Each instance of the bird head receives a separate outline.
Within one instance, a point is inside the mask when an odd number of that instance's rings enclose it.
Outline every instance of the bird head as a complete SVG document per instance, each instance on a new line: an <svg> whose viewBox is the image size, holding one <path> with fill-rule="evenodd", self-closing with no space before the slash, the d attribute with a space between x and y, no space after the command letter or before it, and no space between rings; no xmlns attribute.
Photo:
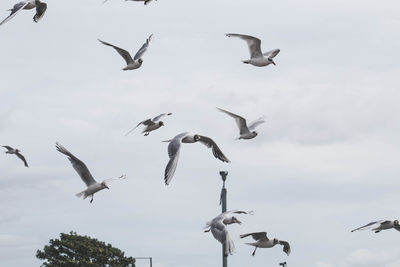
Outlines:
<svg viewBox="0 0 400 267"><path fill-rule="evenodd" d="M105 188L109 189L109 188L106 183L107 182L102 182L101 185L102 189L106 189Z"/></svg>
<svg viewBox="0 0 400 267"><path fill-rule="evenodd" d="M200 140L200 136L198 135L194 135L193 140L194 138L195 143L196 142Z"/></svg>
<svg viewBox="0 0 400 267"><path fill-rule="evenodd" d="M273 239L273 244L275 245L279 243L279 240L276 238Z"/></svg>
<svg viewBox="0 0 400 267"><path fill-rule="evenodd" d="M159 126L164 126L164 124L161 120L159 123Z"/></svg>
<svg viewBox="0 0 400 267"><path fill-rule="evenodd" d="M398 225L397 226L399 225L399 221L398 220L394 220L394 225Z"/></svg>
<svg viewBox="0 0 400 267"><path fill-rule="evenodd" d="M241 224L241 220L240 222L234 215L232 218L232 223L236 223Z"/></svg>
<svg viewBox="0 0 400 267"><path fill-rule="evenodd" d="M255 131L251 132L256 136L259 134Z"/></svg>
<svg viewBox="0 0 400 267"><path fill-rule="evenodd" d="M140 65L143 63L143 60L140 58L139 57L138 61Z"/></svg>
<svg viewBox="0 0 400 267"><path fill-rule="evenodd" d="M273 60L272 58L268 58L268 61L272 63L272 64L276 66L276 64Z"/></svg>

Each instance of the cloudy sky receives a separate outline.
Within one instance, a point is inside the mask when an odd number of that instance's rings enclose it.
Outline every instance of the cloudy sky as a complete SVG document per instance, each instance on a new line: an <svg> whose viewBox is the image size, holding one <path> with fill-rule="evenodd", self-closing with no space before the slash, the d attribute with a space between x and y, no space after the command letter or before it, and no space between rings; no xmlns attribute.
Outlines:
<svg viewBox="0 0 400 267"><path fill-rule="evenodd" d="M374 220L400 218L397 204L399 200L400 93L398 89L400 5L397 1L343 0L329 1L303 0L296 1L160 0L145 6L141 3L112 0L103 5L100 0L48 1L48 12L38 24L32 23L33 11L23 11L0 29L0 71L1 75L0 144L21 148L30 165L29 170L14 156L0 154L0 265L5 266L39 266L35 253L61 232L75 231L110 243L132 256L153 256L155 267L212 267L221 265L221 246L211 235L201 232L205 222L219 214L220 170L228 170L228 209L255 210L255 216L238 216L244 224L228 226L236 244L236 253L228 258L230 267L257 266L278 266L278 262L287 261L290 267L400 267L399 233L392 230L376 234L369 232L349 233L352 229ZM168 161L167 144L160 142L186 130L212 137L232 161L229 165L216 160L208 149L198 143L183 146L178 168L170 186L166 187L163 180L164 168ZM65 157L54 149L56 140L86 163L98 181L127 173L127 180L110 183L111 190L98 192L92 205L73 195L86 188ZM226 32L243 33L259 37L264 51L280 47L281 52L276 58L277 66L258 68L239 62L249 57L244 41L223 36ZM270 236L290 241L293 253L287 258L280 247L258 250L256 257L251 256L252 249L237 235L254 231L267 231ZM253 120L265 114L267 123L259 127L259 136L252 140L234 140L238 133L232 119L217 111L215 107L225 108ZM135 53L152 32L155 40L144 57L142 69L123 72L124 62L114 50L99 43L97 37ZM166 126L146 137L141 136L139 129L126 138L123 134L140 121L164 112L173 112L165 121ZM2 17L15 2L11 0L1 0ZM137 267L149 266L147 262L138 260Z"/></svg>

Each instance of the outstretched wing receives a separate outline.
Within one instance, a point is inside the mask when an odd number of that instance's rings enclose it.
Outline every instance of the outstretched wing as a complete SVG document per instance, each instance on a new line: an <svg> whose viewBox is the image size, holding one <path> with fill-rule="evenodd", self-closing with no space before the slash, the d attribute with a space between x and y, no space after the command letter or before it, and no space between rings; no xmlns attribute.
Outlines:
<svg viewBox="0 0 400 267"><path fill-rule="evenodd" d="M231 37L236 37L246 41L248 46L251 58L253 58L262 57L261 46L261 40L255 37L247 35L239 34L228 33L226 36Z"/></svg>
<svg viewBox="0 0 400 267"><path fill-rule="evenodd" d="M165 184L168 185L173 177L174 174L176 170L178 161L179 160L179 156L181 145L181 143L182 139L189 133L181 133L173 138L169 143L168 148L168 154L170 159L166 167L164 176Z"/></svg>
<svg viewBox="0 0 400 267"><path fill-rule="evenodd" d="M162 117L172 115L172 113L164 113L162 114L161 114L157 116L152 119L153 122L159 121Z"/></svg>
<svg viewBox="0 0 400 267"><path fill-rule="evenodd" d="M242 134L248 133L250 132L248 127L247 126L246 119L238 115L223 109L219 108L216 108L220 111L227 114L233 118L234 118L235 121L239 129L241 135Z"/></svg>
<svg viewBox="0 0 400 267"><path fill-rule="evenodd" d="M112 47L121 55L126 62L127 65L132 64L134 62L129 52L123 49L106 42L102 41L103 40L97 39L103 44Z"/></svg>
<svg viewBox="0 0 400 267"><path fill-rule="evenodd" d="M29 167L27 163L27 161L26 161L24 156L18 152L16 154L18 157L19 158L24 162L25 167Z"/></svg>
<svg viewBox="0 0 400 267"><path fill-rule="evenodd" d="M282 245L283 245L283 251L289 256L291 252L290 244L286 241L279 241L279 244Z"/></svg>
<svg viewBox="0 0 400 267"><path fill-rule="evenodd" d="M30 3L28 2L20 2L16 4L15 4L13 8L9 10L11 11L10 15L3 20L0 24L1 25L9 21L10 20L26 6Z"/></svg>
<svg viewBox="0 0 400 267"><path fill-rule="evenodd" d="M266 122L265 119L264 115L263 117L261 117L258 119L254 121L249 124L248 128L250 131L254 131L257 126L261 124Z"/></svg>
<svg viewBox="0 0 400 267"><path fill-rule="evenodd" d="M265 240L267 241L269 240L267 236L267 232L254 232L256 233L251 233L240 235L240 238L246 238L244 237L252 236L253 239L257 241L261 240Z"/></svg>
<svg viewBox="0 0 400 267"><path fill-rule="evenodd" d="M47 4L43 2L40 3L40 4L36 6L36 13L33 18L34 22L36 22L37 23L44 15L47 9Z"/></svg>
<svg viewBox="0 0 400 267"><path fill-rule="evenodd" d="M58 143L56 143L56 150L60 152L67 156L71 163L73 167L86 185L89 186L97 182L95 180L93 177L85 164L71 153L68 150Z"/></svg>
<svg viewBox="0 0 400 267"><path fill-rule="evenodd" d="M210 138L205 136L198 135L200 139L199 140L201 143L212 149L213 154L215 157L216 158L224 162L228 162L229 163L230 161L223 153L216 143Z"/></svg>
<svg viewBox="0 0 400 267"><path fill-rule="evenodd" d="M9 146L1 146L7 149L8 151L13 150L13 148Z"/></svg>
<svg viewBox="0 0 400 267"><path fill-rule="evenodd" d="M275 49L270 51L269 51L263 54L265 57L272 59L280 52L280 49Z"/></svg>
<svg viewBox="0 0 400 267"><path fill-rule="evenodd" d="M142 46L138 51L134 57L134 60L140 59L147 50L152 40L152 38L153 34L151 34L144 44Z"/></svg>
<svg viewBox="0 0 400 267"><path fill-rule="evenodd" d="M388 223L389 222L390 224L390 221L380 220L378 221L372 222L358 228L352 230L351 232L357 231L360 230L365 230L370 229L380 224Z"/></svg>

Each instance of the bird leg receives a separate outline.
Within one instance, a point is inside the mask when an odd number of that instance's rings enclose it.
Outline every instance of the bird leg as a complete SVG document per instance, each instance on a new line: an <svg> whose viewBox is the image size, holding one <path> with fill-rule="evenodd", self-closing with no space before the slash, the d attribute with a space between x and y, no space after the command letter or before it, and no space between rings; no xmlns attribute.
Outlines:
<svg viewBox="0 0 400 267"><path fill-rule="evenodd" d="M92 193L90 203L94 202L93 201L94 195Z"/></svg>
<svg viewBox="0 0 400 267"><path fill-rule="evenodd" d="M253 250L252 256L255 256L255 253L258 247L256 245L254 252Z"/></svg>
<svg viewBox="0 0 400 267"><path fill-rule="evenodd" d="M149 132L147 132L143 135L146 136L150 135L149 134Z"/></svg>

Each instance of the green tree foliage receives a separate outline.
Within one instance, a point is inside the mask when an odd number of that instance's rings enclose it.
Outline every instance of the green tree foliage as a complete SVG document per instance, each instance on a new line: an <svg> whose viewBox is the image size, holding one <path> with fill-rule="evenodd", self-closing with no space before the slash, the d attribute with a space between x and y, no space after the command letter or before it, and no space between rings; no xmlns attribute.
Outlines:
<svg viewBox="0 0 400 267"><path fill-rule="evenodd" d="M48 267L135 267L135 259L131 257L125 257L123 252L119 249L115 248L111 245L90 237L77 235L74 231L68 234L62 233L60 235L60 239L51 239L48 246L47 244L42 251L38 250L35 256L39 259L45 261L41 266Z"/></svg>

